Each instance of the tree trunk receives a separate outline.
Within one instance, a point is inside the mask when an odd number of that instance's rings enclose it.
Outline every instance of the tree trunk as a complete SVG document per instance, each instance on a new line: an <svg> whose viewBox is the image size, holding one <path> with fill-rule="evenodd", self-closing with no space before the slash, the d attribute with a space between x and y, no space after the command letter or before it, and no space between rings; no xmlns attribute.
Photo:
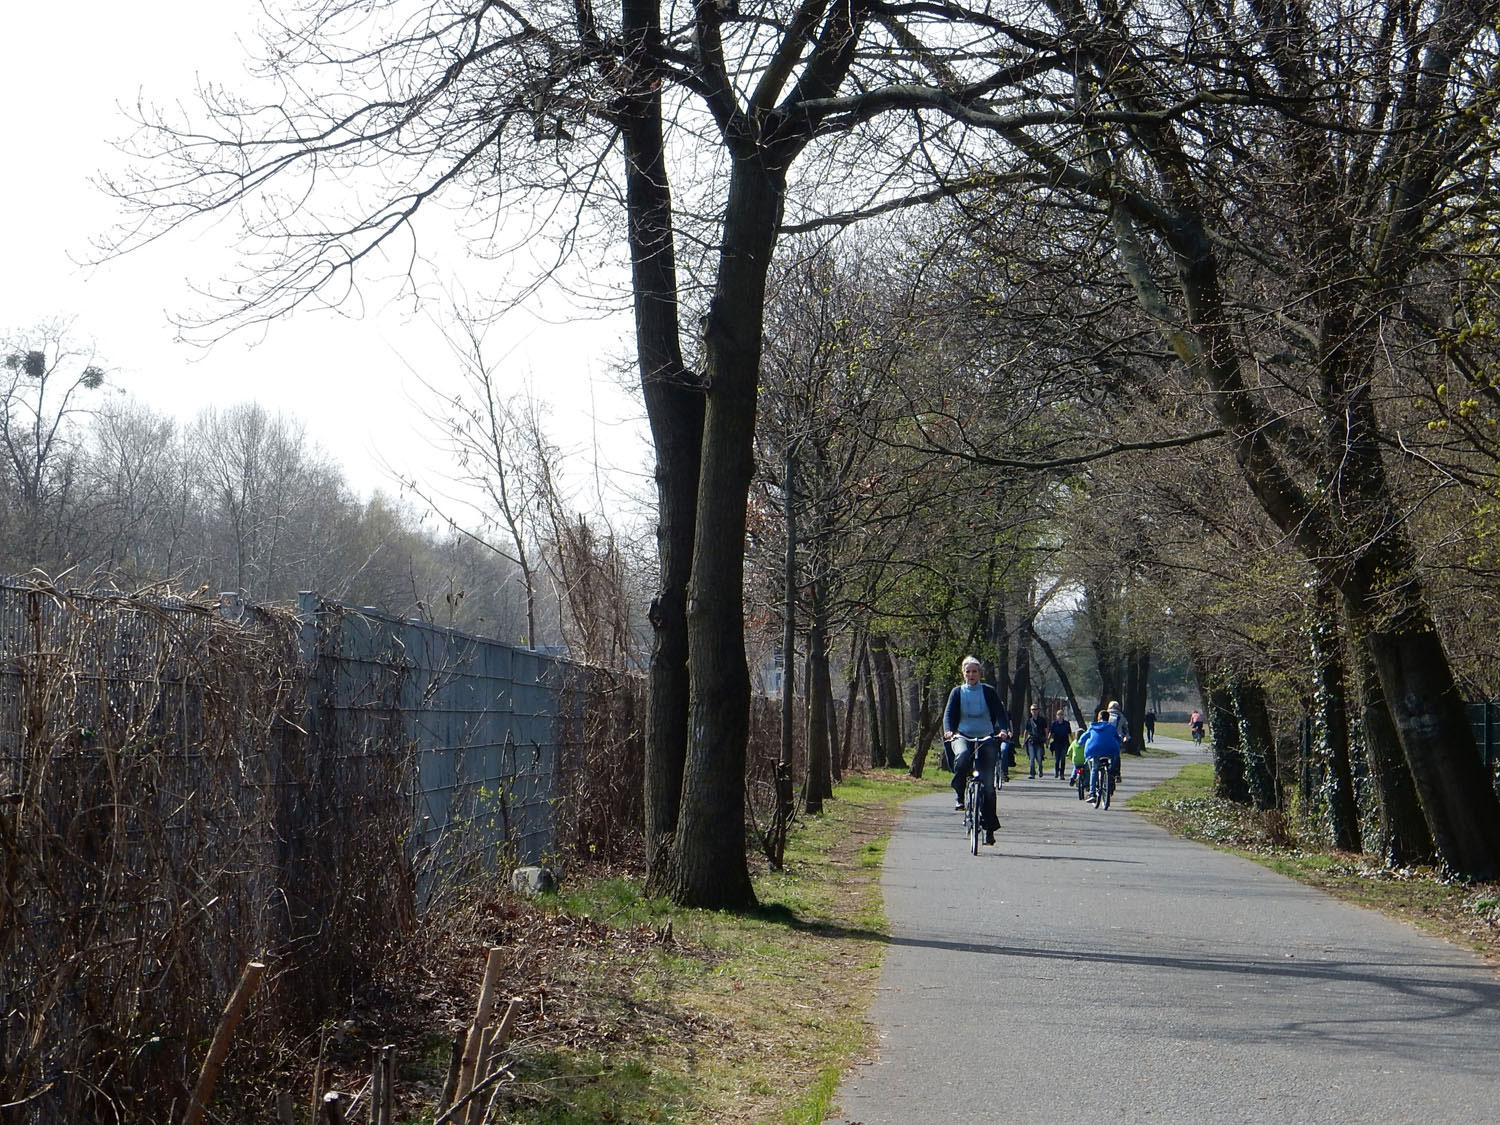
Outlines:
<svg viewBox="0 0 1500 1125"><path fill-rule="evenodd" d="M1231 683L1230 692L1238 724L1244 759L1245 776L1252 804L1257 810L1265 811L1280 807L1275 741L1267 710L1264 689L1257 679L1239 674Z"/></svg>
<svg viewBox="0 0 1500 1125"><path fill-rule="evenodd" d="M804 782L804 808L810 814L821 812L824 800L832 796L832 787L829 719L832 695L827 650L826 611L817 588L821 583L815 579L810 629L808 635L806 713L806 770Z"/></svg>
<svg viewBox="0 0 1500 1125"><path fill-rule="evenodd" d="M755 154L736 157L732 171L717 280L704 331L707 391L688 609L690 690L689 713L690 733L670 892L679 905L731 909L751 907L756 901L748 870L745 833L744 794L750 687L744 646L743 571L747 497L753 474L753 446L767 270L782 211L785 182Z"/></svg>
<svg viewBox="0 0 1500 1125"><path fill-rule="evenodd" d="M1006 612L1002 601L992 609L990 625L990 639L996 653L993 681L1002 699L1006 701L1014 715L1015 701L1011 688L1010 639Z"/></svg>
<svg viewBox="0 0 1500 1125"><path fill-rule="evenodd" d="M783 591L784 613L782 647L781 737L780 764L790 767L793 757L795 714L795 664L796 612L798 597L797 552L798 546L795 495L796 456L794 447L788 446L785 459L785 483L783 493L785 532Z"/></svg>
<svg viewBox="0 0 1500 1125"><path fill-rule="evenodd" d="M1015 647L1015 674L1010 697L1009 709L1014 721L1023 724L1028 711L1032 689L1031 662L1031 651L1028 632L1023 629L1018 631Z"/></svg>
<svg viewBox="0 0 1500 1125"><path fill-rule="evenodd" d="M881 747L883 751L883 765L895 769L906 769L900 734L900 707L897 681L886 638L882 635L872 635L869 644L872 669L874 673Z"/></svg>
<svg viewBox="0 0 1500 1125"><path fill-rule="evenodd" d="M909 772L912 777L920 779L923 775L928 754L942 724L943 716L936 712L934 694L933 675L929 670L921 678L918 693L919 703L917 709L915 748L911 767Z"/></svg>
<svg viewBox="0 0 1500 1125"><path fill-rule="evenodd" d="M1122 701L1122 713L1126 719L1130 741L1127 745L1128 752L1138 755L1142 753L1144 745L1144 717L1147 707L1147 696L1151 655L1151 646L1149 641L1132 642L1126 653L1126 676L1125 691Z"/></svg>
<svg viewBox="0 0 1500 1125"><path fill-rule="evenodd" d="M1377 804L1376 849L1386 866L1397 867L1428 863L1434 858L1434 845L1398 735L1386 704L1383 687L1371 653L1356 629L1351 631L1351 649L1358 663L1360 691L1360 721L1366 760Z"/></svg>
<svg viewBox="0 0 1500 1125"><path fill-rule="evenodd" d="M868 637L863 647L862 684L870 748L869 766L877 768L884 764L885 759L882 736L881 715L872 672L873 662L871 654L871 642Z"/></svg>
<svg viewBox="0 0 1500 1125"><path fill-rule="evenodd" d="M1226 683L1216 683L1209 687L1205 704L1212 746L1215 774L1215 796L1239 804L1250 805L1251 798L1239 723L1235 714L1233 699Z"/></svg>
<svg viewBox="0 0 1500 1125"><path fill-rule="evenodd" d="M846 709L842 739L834 776L839 777L849 768L852 756L856 709L858 705L861 685L865 678L866 650L862 637L856 632L851 639L851 650L849 660L850 671L846 687Z"/></svg>
<svg viewBox="0 0 1500 1125"><path fill-rule="evenodd" d="M1368 647L1429 830L1440 861L1451 873L1478 880L1500 879L1500 804L1484 770L1463 704L1435 626L1413 586L1418 579L1409 567L1397 567L1389 559L1367 560L1345 596L1346 610ZM1384 603L1399 598L1401 602L1394 611Z"/></svg>
<svg viewBox="0 0 1500 1125"><path fill-rule="evenodd" d="M1315 679L1315 724L1317 753L1327 775L1322 790L1326 799L1333 846L1343 851L1358 852L1363 849L1349 748L1348 705L1339 612L1335 593L1327 582L1315 579L1309 632Z"/></svg>
<svg viewBox="0 0 1500 1125"><path fill-rule="evenodd" d="M1085 614L1090 626L1090 638L1100 682L1100 697L1095 710L1102 709L1110 701L1120 701L1122 697L1123 676L1119 651L1118 624L1115 618L1113 600L1096 587L1086 587L1084 601Z"/></svg>
<svg viewBox="0 0 1500 1125"><path fill-rule="evenodd" d="M656 458L659 584L648 615L653 628L646 723L644 815L648 888L654 893L665 891L671 850L677 827L687 749L689 688L686 591L691 568L705 401L682 360L670 193L664 154L660 93L653 84L643 81L641 91L624 101L619 119L625 154L627 207L638 364ZM662 47L658 4L651 0L623 0L621 32L637 72L645 76Z"/></svg>

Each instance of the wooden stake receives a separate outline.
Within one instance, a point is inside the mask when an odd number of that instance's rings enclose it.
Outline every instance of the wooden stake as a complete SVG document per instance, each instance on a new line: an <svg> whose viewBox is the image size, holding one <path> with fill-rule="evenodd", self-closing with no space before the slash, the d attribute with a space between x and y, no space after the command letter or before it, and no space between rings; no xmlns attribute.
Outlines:
<svg viewBox="0 0 1500 1125"><path fill-rule="evenodd" d="M223 1012L183 1120L183 1125L201 1125L208 1104L235 1031L251 996L266 968L264 963L252 961L246 965L241 977Z"/></svg>
<svg viewBox="0 0 1500 1125"><path fill-rule="evenodd" d="M437 1109L440 1114L450 1107L455 1100L462 1060L464 1054L467 1035L466 1029L459 1029L454 1035L450 1057L450 1064Z"/></svg>
<svg viewBox="0 0 1500 1125"><path fill-rule="evenodd" d="M476 1079L476 1070L480 1055L481 1042L484 1030L490 1023L494 1002L494 993L502 966L500 949L492 946L488 953L485 974L477 1002L474 1020L469 1029L460 1069L459 1081L455 1096L455 1102L464 1099L473 1087Z"/></svg>

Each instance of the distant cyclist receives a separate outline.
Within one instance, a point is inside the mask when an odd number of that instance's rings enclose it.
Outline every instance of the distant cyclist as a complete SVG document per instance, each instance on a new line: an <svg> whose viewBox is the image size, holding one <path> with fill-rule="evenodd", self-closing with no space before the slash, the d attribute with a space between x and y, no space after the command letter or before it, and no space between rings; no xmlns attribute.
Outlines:
<svg viewBox="0 0 1500 1125"><path fill-rule="evenodd" d="M955 759L952 786L956 795L956 808L962 811L965 786L977 760L981 781L981 811L986 845L995 843L994 832L999 826L994 785L994 776L1000 745L993 736L1010 737L1010 717L996 689L980 680L982 666L977 658L968 655L962 662L963 683L952 689L944 711L944 738L951 741Z"/></svg>
<svg viewBox="0 0 1500 1125"><path fill-rule="evenodd" d="M1194 710L1190 716L1190 725L1191 737L1195 743L1201 743L1204 736L1204 718L1200 711Z"/></svg>

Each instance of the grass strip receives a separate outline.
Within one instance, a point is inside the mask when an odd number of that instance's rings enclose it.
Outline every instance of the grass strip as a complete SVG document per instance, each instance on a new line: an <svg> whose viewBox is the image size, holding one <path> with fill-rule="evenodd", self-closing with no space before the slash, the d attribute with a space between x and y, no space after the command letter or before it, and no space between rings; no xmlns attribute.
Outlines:
<svg viewBox="0 0 1500 1125"><path fill-rule="evenodd" d="M518 1123L548 1122L819 1123L828 1113L841 1076L870 1042L866 1017L873 999L888 932L879 885L879 870L900 802L942 785L941 779L915 780L896 770L849 776L818 816L797 818L781 871L764 867L754 876L759 909L746 913L685 910L662 899L646 899L632 879L600 879L572 888L556 901L555 909L616 932L640 932L657 937L575 966L564 988L588 1013L572 1012L572 1020L600 1030L585 1043L518 1049L517 1080L507 1092L503 1121Z"/></svg>

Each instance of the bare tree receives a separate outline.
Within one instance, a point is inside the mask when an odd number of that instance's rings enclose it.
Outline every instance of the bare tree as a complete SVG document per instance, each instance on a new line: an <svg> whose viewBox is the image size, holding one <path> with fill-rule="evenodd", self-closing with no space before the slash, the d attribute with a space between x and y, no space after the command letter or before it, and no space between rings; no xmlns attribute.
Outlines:
<svg viewBox="0 0 1500 1125"><path fill-rule="evenodd" d="M67 515L77 471L77 419L86 412L85 396L104 385L105 372L92 356L73 350L67 323L56 322L0 344L0 487L6 495L4 509L11 527L5 528L7 566L21 571L37 566L56 569L75 562Z"/></svg>

